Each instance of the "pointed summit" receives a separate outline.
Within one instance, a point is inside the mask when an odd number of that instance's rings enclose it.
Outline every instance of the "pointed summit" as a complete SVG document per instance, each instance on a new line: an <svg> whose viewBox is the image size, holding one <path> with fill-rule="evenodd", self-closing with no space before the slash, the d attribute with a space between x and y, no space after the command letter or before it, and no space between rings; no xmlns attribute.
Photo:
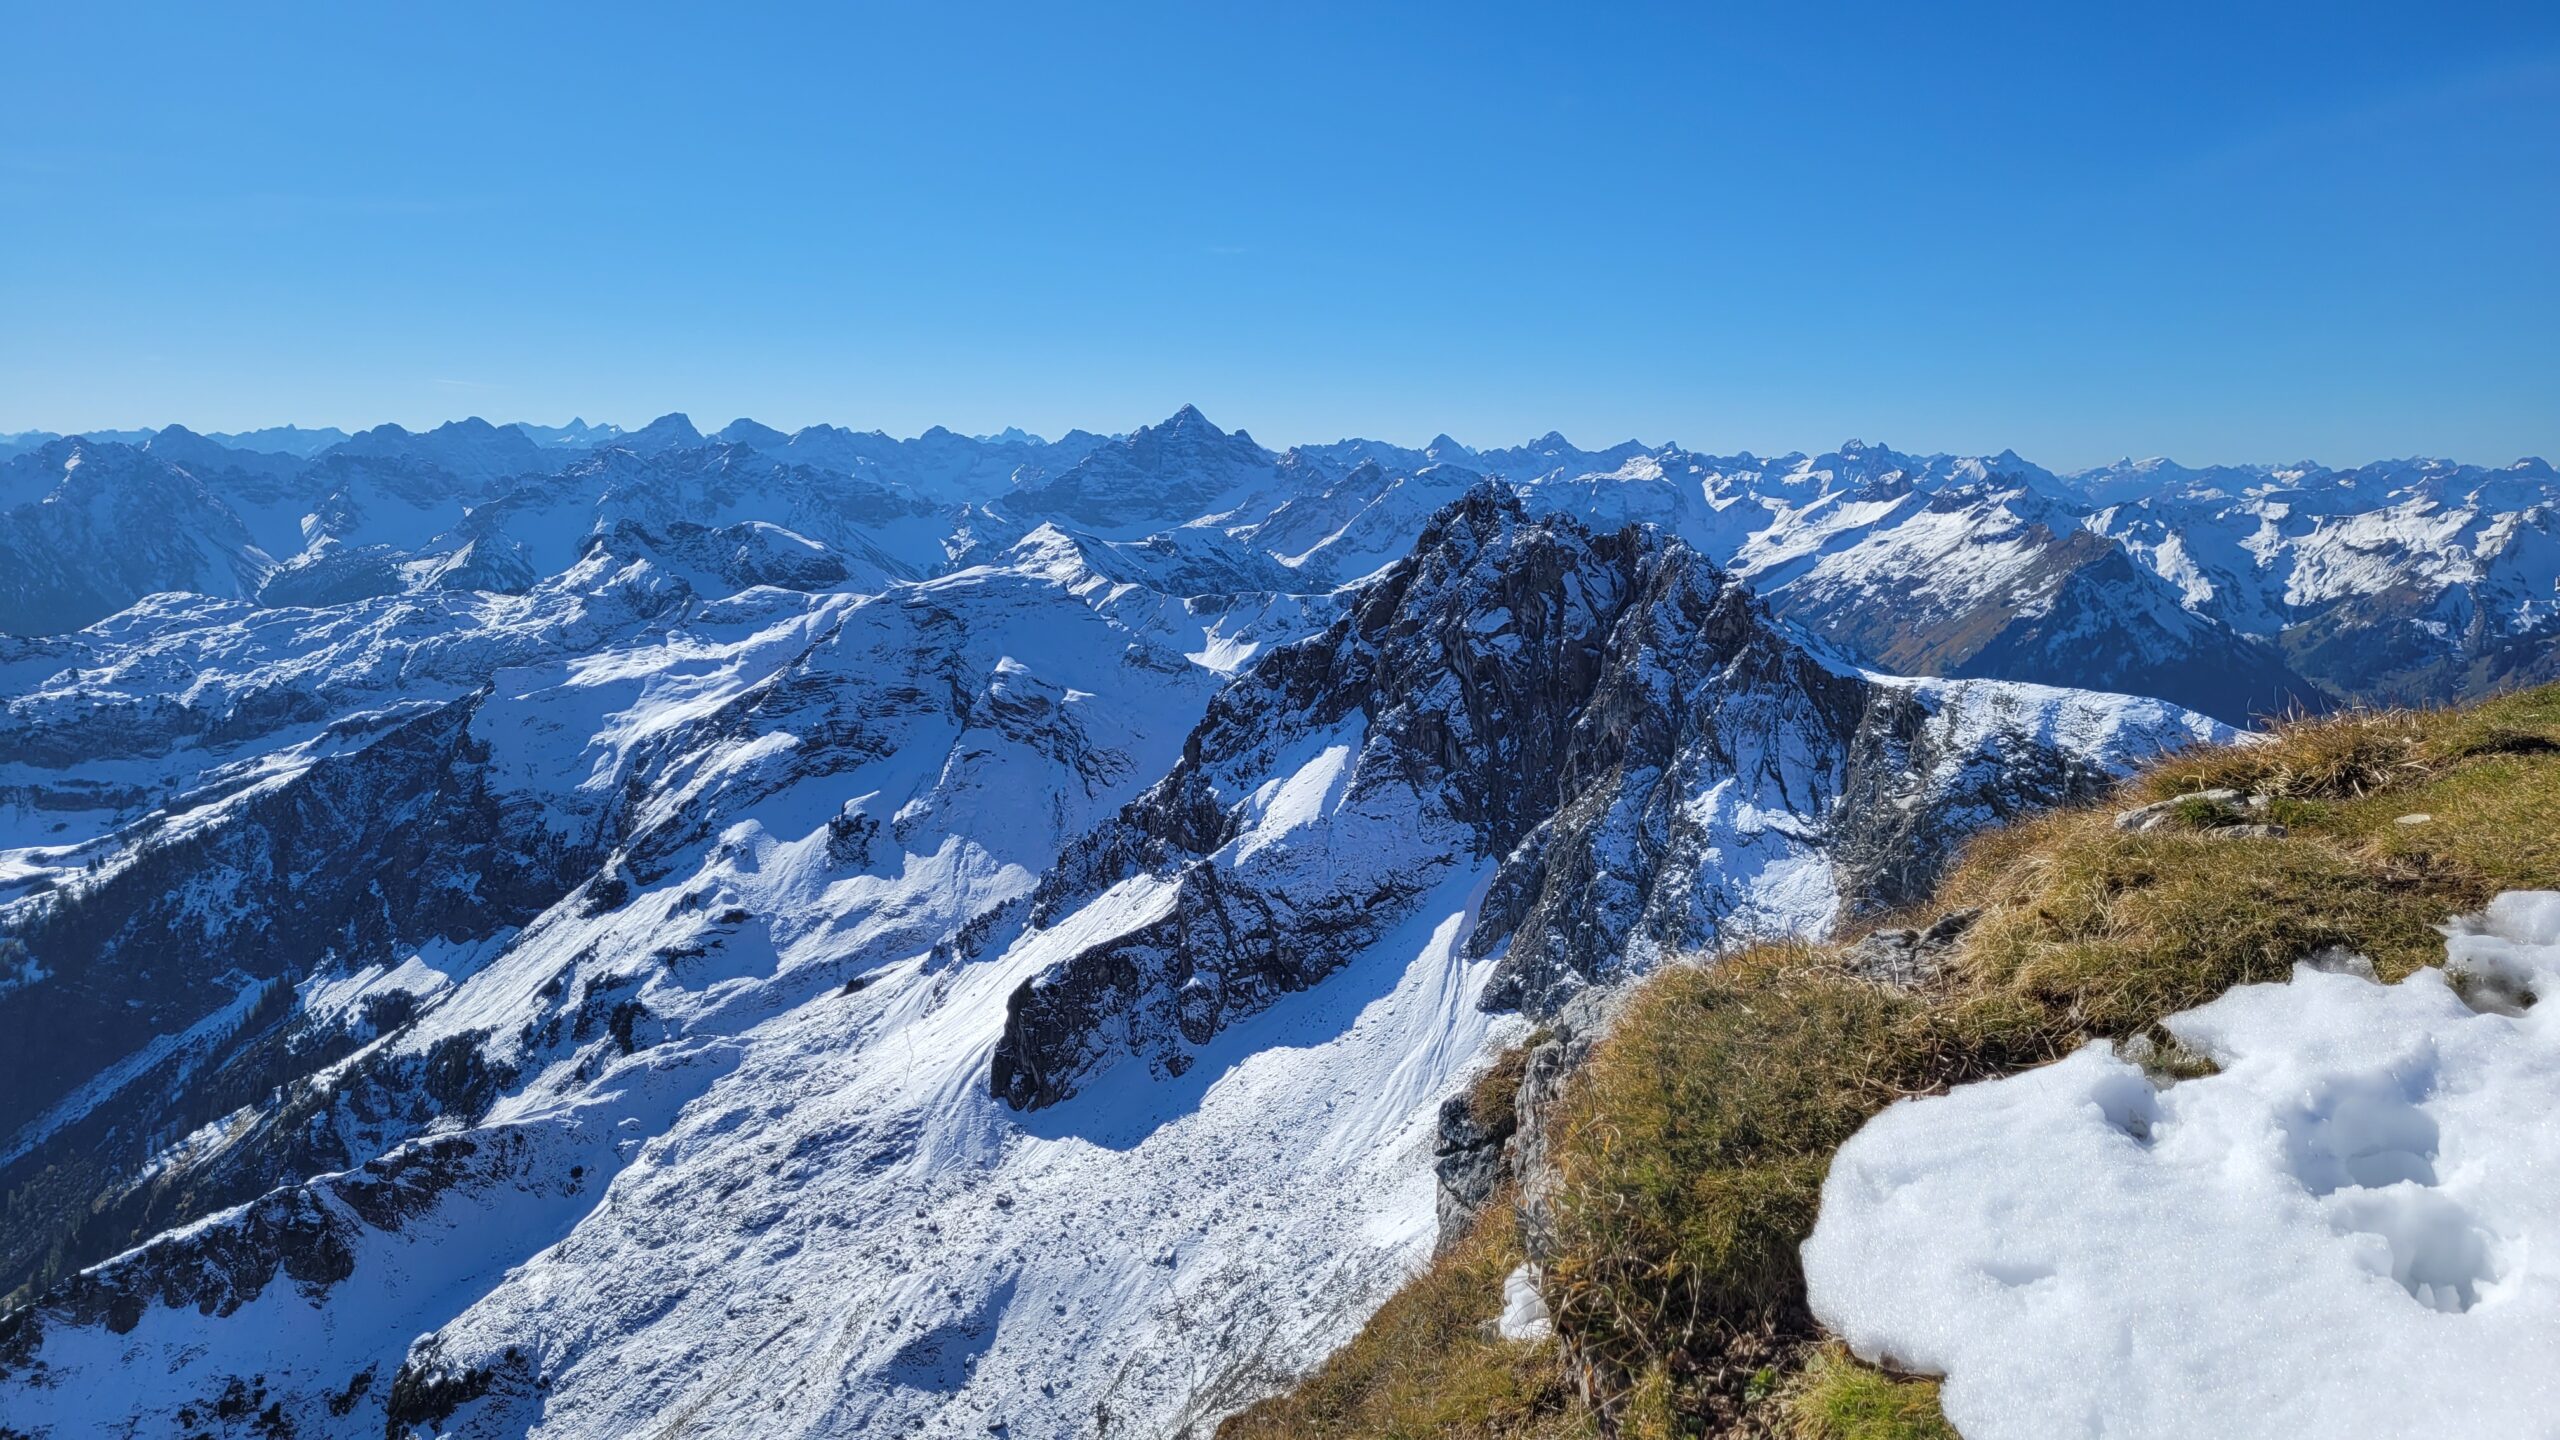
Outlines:
<svg viewBox="0 0 2560 1440"><path fill-rule="evenodd" d="M1015 491L1007 500L1007 508L1026 518L1058 517L1105 532L1137 532L1170 526L1229 507L1250 490L1273 480L1277 458L1259 447L1245 431L1222 432L1193 405L1185 404L1165 421L1097 447L1067 470Z"/></svg>
<svg viewBox="0 0 2560 1440"><path fill-rule="evenodd" d="M520 433L542 446L549 448L571 448L588 447L606 442L624 433L620 427L612 424L590 424L581 417L574 417L564 426L549 426L517 421L505 427Z"/></svg>
<svg viewBox="0 0 2560 1440"><path fill-rule="evenodd" d="M1185 403L1171 416L1153 429L1179 435L1198 434L1208 437L1223 437L1225 433L1216 426L1193 404Z"/></svg>

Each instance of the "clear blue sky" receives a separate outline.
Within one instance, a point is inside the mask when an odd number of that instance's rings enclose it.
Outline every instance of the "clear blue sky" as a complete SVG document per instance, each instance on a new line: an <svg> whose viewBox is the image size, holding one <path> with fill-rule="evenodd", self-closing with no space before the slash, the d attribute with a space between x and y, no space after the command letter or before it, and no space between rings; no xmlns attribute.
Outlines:
<svg viewBox="0 0 2560 1440"><path fill-rule="evenodd" d="M888 428L1128 428L1190 401L1271 443L1361 435L1506 443L1555 427L1587 445L1627 437L1774 452L1861 436L1911 449L2018 450L2058 466L2154 452L2207 461L2560 452L2560 4L1664 6L1336 5L88 5L0 0L0 429L590 417L637 424L661 411Z"/></svg>

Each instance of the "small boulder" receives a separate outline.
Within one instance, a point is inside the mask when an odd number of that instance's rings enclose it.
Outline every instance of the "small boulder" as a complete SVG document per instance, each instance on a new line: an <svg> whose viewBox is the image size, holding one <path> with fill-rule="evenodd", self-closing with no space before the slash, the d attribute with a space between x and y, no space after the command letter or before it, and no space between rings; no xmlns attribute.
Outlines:
<svg viewBox="0 0 2560 1440"><path fill-rule="evenodd" d="M2200 807L2210 807L2215 811L2236 812L2244 808L2246 802L2239 791L2228 789L2209 789L2156 802L2118 813L2114 827L2122 831L2141 833L2178 826Z"/></svg>
<svg viewBox="0 0 2560 1440"><path fill-rule="evenodd" d="M1921 984L1937 972L1954 950L1958 940L1982 914L1977 907L1952 910L1922 929L1891 929L1874 931L1851 946L1843 956L1844 965L1862 978L1906 987Z"/></svg>
<svg viewBox="0 0 2560 1440"><path fill-rule="evenodd" d="M2285 827L2263 819L2270 807L2270 797L2227 789L2208 789L2174 797L2118 813L2113 824L2120 832L2145 833L2167 829L2184 829L2233 838L2281 838L2288 833Z"/></svg>

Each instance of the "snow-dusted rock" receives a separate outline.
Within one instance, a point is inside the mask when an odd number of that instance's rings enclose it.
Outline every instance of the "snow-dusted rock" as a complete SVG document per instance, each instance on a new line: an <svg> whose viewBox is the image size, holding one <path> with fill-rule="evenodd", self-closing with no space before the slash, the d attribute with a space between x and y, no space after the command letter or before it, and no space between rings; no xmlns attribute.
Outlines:
<svg viewBox="0 0 2560 1440"><path fill-rule="evenodd" d="M2021 810L2095 794L2128 764L2169 746L2228 733L2174 707L1982 684L1899 685L1835 668L1787 638L1746 590L1681 544L1635 528L1598 536L1566 517L1534 520L1507 490L1484 485L1435 516L1409 559L1389 569L1325 632L1261 658L1215 699L1174 772L1068 853L1034 901L1033 926L1090 937L1016 993L991 1082L1021 1109L1054 1103L1122 1054L1177 1076L1218 1030L1320 980L1401 920L1442 875L1475 862L1495 865L1466 951L1498 960L1485 1003L1547 1015L1581 986L1643 972L1667 954L1825 928L1845 911L1912 899L1964 831Z"/></svg>

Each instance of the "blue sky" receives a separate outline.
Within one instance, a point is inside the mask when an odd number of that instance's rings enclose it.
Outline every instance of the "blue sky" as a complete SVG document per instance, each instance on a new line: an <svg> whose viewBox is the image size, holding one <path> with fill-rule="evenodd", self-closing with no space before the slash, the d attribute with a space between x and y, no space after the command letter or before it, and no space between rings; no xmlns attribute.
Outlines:
<svg viewBox="0 0 2560 1440"><path fill-rule="evenodd" d="M2057 466L2163 452L2195 462L2440 454L2497 462L2560 444L2560 4L2476 5L1093 6L37 5L4 0L10 59L0 93L0 429L514 419L830 421L884 429L1129 428L1190 402L1272 444L1354 434L1506 444L1555 427L1587 445L1627 437L1774 453L1859 436L1911 449L2018 450Z"/></svg>

